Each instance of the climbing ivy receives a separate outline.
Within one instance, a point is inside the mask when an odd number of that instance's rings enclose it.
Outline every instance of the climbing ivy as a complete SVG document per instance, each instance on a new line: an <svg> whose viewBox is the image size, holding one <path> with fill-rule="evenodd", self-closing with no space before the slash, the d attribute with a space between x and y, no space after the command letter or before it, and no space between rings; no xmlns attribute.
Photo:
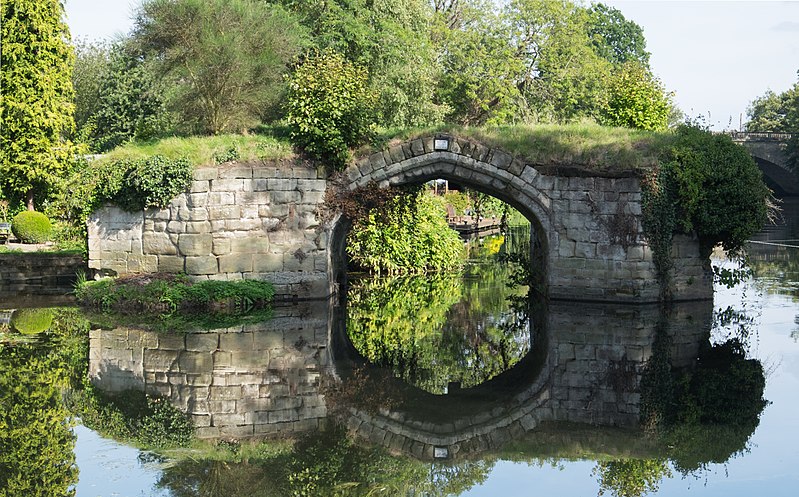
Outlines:
<svg viewBox="0 0 799 497"><path fill-rule="evenodd" d="M730 254L737 254L752 235L761 229L768 219L772 193L763 182L761 173L747 152L725 135L715 135L695 125L681 125L676 129L673 142L661 155L659 167L642 179L643 226L651 247L661 283L662 294L667 298L672 263L670 254L673 235L679 233L694 233L698 236L702 257L707 257L715 246L719 245Z"/></svg>

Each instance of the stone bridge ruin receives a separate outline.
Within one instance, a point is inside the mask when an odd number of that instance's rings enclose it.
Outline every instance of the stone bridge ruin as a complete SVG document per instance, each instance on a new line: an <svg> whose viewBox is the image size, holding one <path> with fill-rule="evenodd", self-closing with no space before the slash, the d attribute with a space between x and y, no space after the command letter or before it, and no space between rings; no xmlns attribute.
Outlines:
<svg viewBox="0 0 799 497"><path fill-rule="evenodd" d="M183 272L195 279L262 279L274 282L278 297L293 299L323 299L334 293L336 273L342 263L346 222L338 216L322 216L326 211L325 194L333 188L352 190L361 187L415 184L438 178L452 180L504 200L525 215L533 227L533 260L551 299L638 303L659 301L661 292L652 253L643 232L641 220L641 183L634 174L610 174L548 164L529 164L500 149L450 135L436 135L409 140L362 158L343 172L343 185L333 185L323 170L302 163L280 164L256 162L227 164L196 169L190 190L174 199L167 208L128 213L109 205L95 212L89 220L89 266L99 274L122 275L146 272ZM689 237L675 237L672 253L674 265L670 291L675 301L712 298L712 278L700 254L698 241Z"/></svg>

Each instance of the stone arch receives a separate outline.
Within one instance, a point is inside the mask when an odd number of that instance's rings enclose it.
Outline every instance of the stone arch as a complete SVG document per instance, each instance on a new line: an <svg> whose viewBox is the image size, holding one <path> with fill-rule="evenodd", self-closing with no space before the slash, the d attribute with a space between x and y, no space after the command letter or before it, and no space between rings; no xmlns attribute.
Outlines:
<svg viewBox="0 0 799 497"><path fill-rule="evenodd" d="M362 158L345 170L343 176L346 189L353 190L374 183L382 188L425 182L437 178L455 181L500 199L514 207L530 221L536 249L533 255L533 263L540 267L542 279L549 273L552 259L551 247L557 247L557 233L554 227L551 197L549 193L554 185L554 178L541 175L533 166L529 165L498 148L491 148L473 141L448 135L436 135L412 140ZM337 243L336 231L343 231L337 226L334 230L333 243Z"/></svg>

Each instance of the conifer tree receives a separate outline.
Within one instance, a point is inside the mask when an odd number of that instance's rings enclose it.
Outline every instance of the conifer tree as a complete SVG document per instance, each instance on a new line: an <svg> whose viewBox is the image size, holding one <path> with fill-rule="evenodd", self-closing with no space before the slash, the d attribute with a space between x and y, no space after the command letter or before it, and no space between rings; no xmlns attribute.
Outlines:
<svg viewBox="0 0 799 497"><path fill-rule="evenodd" d="M61 0L2 0L2 26L0 36L2 42L0 88L0 187L6 193L24 198L29 210L34 209L34 196L44 194L68 163L71 147L62 138L62 134L73 127L73 91L71 76L74 55L69 40L69 32L63 18L64 11Z"/></svg>

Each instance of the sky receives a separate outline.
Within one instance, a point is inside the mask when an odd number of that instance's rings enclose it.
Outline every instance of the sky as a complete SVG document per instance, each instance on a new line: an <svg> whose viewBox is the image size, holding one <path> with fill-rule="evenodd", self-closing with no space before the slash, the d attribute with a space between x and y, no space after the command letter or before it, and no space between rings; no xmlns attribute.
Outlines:
<svg viewBox="0 0 799 497"><path fill-rule="evenodd" d="M679 108L691 118L701 117L716 130L739 128L740 123L746 121L746 111L749 103L769 90L779 93L788 89L799 79L799 1L695 1L607 0L602 2L619 9L626 18L634 21L643 28L651 58L651 67L669 91L674 92L674 99ZM74 39L107 40L128 32L132 25L132 14L139 0L66 0L67 21Z"/></svg>

